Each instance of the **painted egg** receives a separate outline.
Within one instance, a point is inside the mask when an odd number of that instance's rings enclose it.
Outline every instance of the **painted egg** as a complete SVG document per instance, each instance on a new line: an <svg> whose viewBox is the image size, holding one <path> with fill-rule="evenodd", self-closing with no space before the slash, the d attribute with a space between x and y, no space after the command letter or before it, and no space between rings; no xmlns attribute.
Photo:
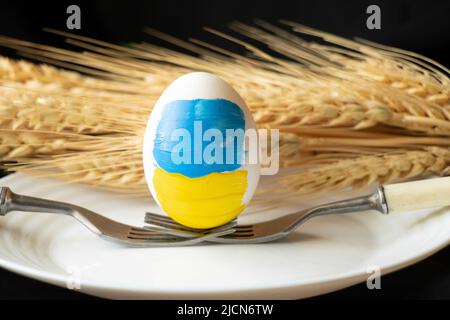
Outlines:
<svg viewBox="0 0 450 320"><path fill-rule="evenodd" d="M176 79L163 93L156 103L149 119L144 137L143 160L146 179L152 195L164 212L177 222L186 226L196 228L210 228L222 225L234 219L242 212L253 196L259 179L260 170L257 160L249 161L249 146L255 142L248 139L247 132L255 131L255 123L250 112L242 98L231 86L221 79L211 74L202 72L194 72Z"/></svg>

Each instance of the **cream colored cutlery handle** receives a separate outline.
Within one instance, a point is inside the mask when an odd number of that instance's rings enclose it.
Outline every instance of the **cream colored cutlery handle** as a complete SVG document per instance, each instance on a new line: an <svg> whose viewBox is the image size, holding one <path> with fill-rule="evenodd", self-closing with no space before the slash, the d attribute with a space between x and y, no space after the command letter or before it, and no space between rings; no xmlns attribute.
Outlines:
<svg viewBox="0 0 450 320"><path fill-rule="evenodd" d="M397 212L427 208L441 207L450 205L450 177L444 177L442 178L438 178L402 183L387 185L384 186L384 193L389 213L393 213Z"/></svg>

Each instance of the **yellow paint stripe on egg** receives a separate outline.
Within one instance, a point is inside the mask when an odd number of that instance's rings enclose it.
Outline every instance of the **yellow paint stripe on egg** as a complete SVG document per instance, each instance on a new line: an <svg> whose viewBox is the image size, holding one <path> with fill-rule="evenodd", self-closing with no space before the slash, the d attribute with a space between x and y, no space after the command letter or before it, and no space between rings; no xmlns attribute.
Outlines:
<svg viewBox="0 0 450 320"><path fill-rule="evenodd" d="M170 173L160 168L156 168L154 172L153 181L153 185L159 203L164 211L174 220L184 225L194 228L210 228L222 225L237 217L244 210L243 198L247 189L247 170L239 170L231 172L212 173L202 177L194 178L190 178L178 173Z"/></svg>

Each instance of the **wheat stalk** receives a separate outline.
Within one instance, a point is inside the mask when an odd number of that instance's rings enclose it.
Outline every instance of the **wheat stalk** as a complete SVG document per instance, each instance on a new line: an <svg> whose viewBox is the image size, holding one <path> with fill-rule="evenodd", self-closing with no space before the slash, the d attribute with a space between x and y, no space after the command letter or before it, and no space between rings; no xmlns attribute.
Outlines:
<svg viewBox="0 0 450 320"><path fill-rule="evenodd" d="M308 168L286 179L286 185L297 192L363 186L374 181L392 181L396 175L373 167L394 168L395 160L409 160L413 168L422 166L423 170L397 170L401 179L431 174L446 174L448 165L449 156L448 152L450 131L448 70L436 63L409 53L368 43L351 41L288 22L297 31L325 39L328 44L308 42L293 34L263 22L258 22L259 28L237 23L231 28L268 46L285 57L280 58L240 40L213 30L209 31L245 47L250 56L236 54L197 40L185 42L148 29L151 34L192 51L194 56L144 43L119 46L70 34L56 32L68 37L68 42L86 50L81 53L0 36L0 44L19 50L23 55L72 70L66 71L49 66L0 58L0 159L8 169L61 177L72 182L83 182L135 194L147 192L141 159L142 135L152 106L166 86L178 76L189 71L198 70L213 72L226 80L243 96L260 128L278 128L281 132L281 162L282 166Z"/></svg>
<svg viewBox="0 0 450 320"><path fill-rule="evenodd" d="M432 175L446 175L450 173L450 149L433 147L428 147L423 150L401 152L364 156L353 159L340 160L333 163L314 168L309 168L302 170L283 179L282 183L287 189L304 194L323 191L340 190L350 186L354 189L359 189L367 187L376 182L383 184L389 183Z"/></svg>
<svg viewBox="0 0 450 320"><path fill-rule="evenodd" d="M126 131L126 118L131 122L139 115L123 108L109 105L110 109L114 109L118 116L126 116L124 120L119 121L110 115L108 108L108 104L101 102L90 101L86 103L84 98L68 97L61 98L54 94L49 95L38 91L31 91L26 88L14 87L16 88L6 88L2 87L0 91L2 95L0 98L1 113L0 124L0 129L45 131L60 132L82 133L89 134Z"/></svg>
<svg viewBox="0 0 450 320"><path fill-rule="evenodd" d="M272 48L290 58L294 57L297 63L276 59L258 49L243 43L260 60L250 59L229 52L219 56L212 51L159 34L164 39L187 48L201 55L199 58L144 44L135 44L130 47L122 47L65 33L70 42L91 51L86 53L79 53L28 43L15 46L26 52L30 51L39 58L51 59L59 63L77 60L86 67L103 70L106 76L113 79L119 77L135 85L139 92L146 89L150 92L141 98L154 101L159 95L162 88L186 70L204 70L213 72L225 78L243 95L258 121L277 127L304 125L342 126L363 129L381 124L404 128L408 130L447 135L450 131L448 108L449 78L436 70L429 71L423 66L410 63L407 55L392 57L379 49L349 41L337 40L317 31L318 36L329 38L337 44L346 45L348 49L337 54L334 48L303 42L291 35L283 37L278 33L271 34L250 26L235 24L233 28L259 41L270 43ZM304 52L312 51L323 59L313 59ZM155 82L159 83L156 91L151 91ZM379 74L384 72L385 78L381 79ZM405 85L400 85L400 81L411 89L405 90ZM265 25L274 32L278 30ZM172 66L161 65L162 61ZM307 28L304 32L313 33ZM219 35L238 41L219 33ZM420 93L419 87L426 91Z"/></svg>
<svg viewBox="0 0 450 320"><path fill-rule="evenodd" d="M236 63L242 62L236 67L227 62L224 67L218 62L224 58L218 58L198 47L189 47L208 62L200 62L194 59L183 58L151 48L155 52L176 64L193 68L198 67L205 68L228 78L232 84L243 77L249 82L239 81L234 85L241 89L251 108L257 110L257 116L266 121L277 125L320 124L326 126L352 126L356 129L363 129L380 123L403 127L407 129L440 134L448 133L448 109L449 86L448 77L431 66L432 71L410 63L406 54L392 58L386 54L377 59L365 52L374 52L379 55L381 51L368 46L355 46L355 42L347 41L348 50L341 50L336 55L336 49L305 42L289 33L287 42L280 32L271 35L259 29L240 24L234 24L234 29L263 43L269 43L271 49L294 59L296 63L287 62L273 57L257 48L218 32L213 32L244 46L260 59L250 59L230 53ZM392 81L392 85L386 85L385 80L374 82L381 71L391 76L402 73L397 70L404 70L402 80L416 90L401 90L399 83ZM365 69L376 70L377 74L370 77L363 77L360 71ZM157 34L168 41L185 46L187 45L164 35ZM418 78L429 94L419 92ZM358 56L353 50L362 47ZM265 24L263 25L273 31L278 30ZM252 89L258 93L245 94ZM312 47L314 48L313 55L308 54ZM320 32L315 33L319 36L327 35ZM212 47L206 44L196 41L205 46ZM234 69L240 77L233 74ZM343 43L335 40L336 45ZM318 54L324 58L317 59ZM447 108L440 108L441 104Z"/></svg>

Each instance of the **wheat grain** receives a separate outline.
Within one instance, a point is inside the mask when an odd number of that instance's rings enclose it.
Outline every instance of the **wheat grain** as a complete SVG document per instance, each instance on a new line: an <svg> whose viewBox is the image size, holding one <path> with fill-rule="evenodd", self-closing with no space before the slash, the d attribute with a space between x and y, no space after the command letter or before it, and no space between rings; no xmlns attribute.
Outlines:
<svg viewBox="0 0 450 320"><path fill-rule="evenodd" d="M190 70L202 70L214 72L228 80L243 96L258 119L274 126L282 126L304 124L320 124L326 126L344 126L362 129L374 126L380 123L403 128L408 130L447 135L449 131L448 110L440 107L438 103L445 103L442 96L448 94L449 88L448 78L436 72L432 73L417 65L412 65L405 59L399 61L398 54L394 59L385 53L380 59L374 59L383 51L353 42L343 43L351 49L362 47L365 55L359 52L358 59L349 58L350 50L337 55L333 49L305 42L300 46L293 40L288 41L278 34L272 35L250 26L235 24L235 29L258 40L270 43L271 48L302 63L295 64L274 58L258 49L240 42L265 61L245 59L246 64L242 63L243 57L230 53L234 60L163 35L163 38L202 54L201 59L149 45L134 45L134 47L122 47L65 33L78 45L95 52L95 56L58 50L33 44L27 44L22 50L32 47L36 56L51 56L57 61L62 61L76 59L86 66L103 70L112 77L117 74L127 79L138 87L145 88L147 81L158 82L157 89L150 92L150 88L147 96L149 101L154 101L164 87L183 71ZM418 79L424 83L432 83L427 90L431 93L424 100L417 91L412 96L408 90L400 90L397 85L386 85L384 81L374 81L377 77L362 77L361 71L366 69L393 74L400 74L397 69L404 70L402 81L411 83L410 87L417 86ZM315 61L316 73L305 68L308 56L305 59L305 53L312 48L324 58ZM332 64L338 62L344 67L338 68ZM336 82L336 76L341 76L340 82ZM341 44L343 42L334 39L334 43ZM324 77L321 73L328 73L328 77ZM130 76L130 66L134 72ZM325 36L318 32L318 36Z"/></svg>
<svg viewBox="0 0 450 320"><path fill-rule="evenodd" d="M296 31L323 38L333 45L308 42L295 35L260 21L258 28L234 23L233 29L264 44L284 57L280 58L240 40L212 30L216 34L245 47L253 56L240 55L197 40L184 42L154 31L150 33L192 51L194 56L144 43L121 46L64 33L70 43L83 48L86 52L75 52L0 36L0 44L17 49L25 55L74 71L64 71L53 67L0 58L0 157L9 169L62 177L68 181L83 182L134 193L147 191L141 160L142 136L151 107L167 85L181 74L195 70L213 72L226 80L243 96L260 128L276 128L281 130L281 162L284 166L301 168L302 172L286 179L295 191L308 192L363 185L376 181L387 181L447 172L450 128L449 103L449 80L442 66L411 54L373 44L351 41L291 23ZM395 161L400 161L401 167L395 167Z"/></svg>
<svg viewBox="0 0 450 320"><path fill-rule="evenodd" d="M312 168L300 169L296 174L292 174L283 179L282 183L287 189L301 193L311 193L323 191L340 190L350 187L354 189L360 189L371 185L376 182L383 184L404 180L416 178L421 178L431 175L445 175L449 173L450 163L450 149L434 147L428 147L423 150L390 153L384 154L364 156L353 159L347 159L334 162L334 163Z"/></svg>

